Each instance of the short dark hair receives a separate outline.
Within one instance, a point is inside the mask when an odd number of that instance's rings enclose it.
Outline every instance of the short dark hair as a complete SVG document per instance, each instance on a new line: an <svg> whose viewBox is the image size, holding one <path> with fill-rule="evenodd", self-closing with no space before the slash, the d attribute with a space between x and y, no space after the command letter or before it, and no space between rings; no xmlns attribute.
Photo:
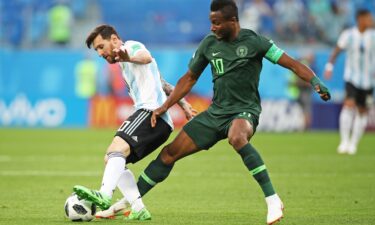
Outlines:
<svg viewBox="0 0 375 225"><path fill-rule="evenodd" d="M371 12L367 9L358 9L356 12L356 19L358 20L359 17L370 14Z"/></svg>
<svg viewBox="0 0 375 225"><path fill-rule="evenodd" d="M236 3L232 0L212 0L211 4L210 9L212 12L217 11L221 11L221 12L226 20L228 20L232 18L233 17L235 17L238 22L239 20L238 13L238 9Z"/></svg>
<svg viewBox="0 0 375 225"><path fill-rule="evenodd" d="M103 39L110 39L111 35L114 34L118 37L119 37L115 28L109 25L105 24L101 25L100 25L95 28L94 29L88 36L86 40L87 47L90 48L91 48L92 43L96 37L100 34L101 35Z"/></svg>

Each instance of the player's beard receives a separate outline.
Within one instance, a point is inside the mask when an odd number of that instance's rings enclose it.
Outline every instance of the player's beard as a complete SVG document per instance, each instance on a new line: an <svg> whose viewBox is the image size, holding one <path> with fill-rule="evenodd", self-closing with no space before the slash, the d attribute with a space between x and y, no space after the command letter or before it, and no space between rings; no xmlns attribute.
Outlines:
<svg viewBox="0 0 375 225"><path fill-rule="evenodd" d="M109 64L113 64L118 62L115 59L116 56L114 52L113 51L114 47L115 48L113 44L111 43L110 44L110 45L109 49L110 47L109 53L105 58L105 59Z"/></svg>
<svg viewBox="0 0 375 225"><path fill-rule="evenodd" d="M215 33L216 37L220 40L228 41L230 39L232 31L230 30L232 29L224 28L219 31Z"/></svg>
<svg viewBox="0 0 375 225"><path fill-rule="evenodd" d="M109 55L106 57L105 58L105 59L108 63L113 64L117 62L115 59L115 56Z"/></svg>

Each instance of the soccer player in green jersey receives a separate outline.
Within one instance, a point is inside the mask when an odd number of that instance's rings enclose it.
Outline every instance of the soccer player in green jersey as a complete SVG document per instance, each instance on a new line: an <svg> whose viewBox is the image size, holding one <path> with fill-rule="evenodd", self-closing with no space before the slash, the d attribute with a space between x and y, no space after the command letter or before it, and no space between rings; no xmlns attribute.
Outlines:
<svg viewBox="0 0 375 225"><path fill-rule="evenodd" d="M168 176L176 161L184 157L204 149L208 149L220 140L227 138L234 149L241 157L245 165L263 190L268 208L267 223L272 224L280 220L283 215L283 204L273 187L266 167L260 155L249 142L256 130L261 109L260 98L258 90L259 81L263 58L287 68L291 70L306 82L310 82L313 88L319 93L321 98L326 101L330 99L329 91L310 68L290 57L270 40L247 29L240 29L237 5L231 0L212 0L211 5L210 19L212 33L204 38L189 63L189 70L179 80L174 90L162 106L153 111L150 125L155 126L158 118L190 91L207 65L211 64L212 78L214 85L214 94L212 103L207 110L201 113L188 122L173 141L168 145L164 147L156 159L152 161L140 176L138 182L138 187L142 196Z"/></svg>

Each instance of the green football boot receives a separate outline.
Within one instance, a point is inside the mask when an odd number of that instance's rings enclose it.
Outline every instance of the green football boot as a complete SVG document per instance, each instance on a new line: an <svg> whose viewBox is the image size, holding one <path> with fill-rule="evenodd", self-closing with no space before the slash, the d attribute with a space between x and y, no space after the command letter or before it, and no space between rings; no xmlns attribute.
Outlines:
<svg viewBox="0 0 375 225"><path fill-rule="evenodd" d="M77 185L73 187L73 191L77 194L77 196L93 203L103 210L110 208L111 204L111 198L103 193L99 192L101 191L92 190L83 186L79 185Z"/></svg>
<svg viewBox="0 0 375 225"><path fill-rule="evenodd" d="M124 218L126 219L124 220L137 220L142 221L147 220L151 220L151 215L149 211L145 208L144 208L138 212L136 212L132 210L128 216Z"/></svg>

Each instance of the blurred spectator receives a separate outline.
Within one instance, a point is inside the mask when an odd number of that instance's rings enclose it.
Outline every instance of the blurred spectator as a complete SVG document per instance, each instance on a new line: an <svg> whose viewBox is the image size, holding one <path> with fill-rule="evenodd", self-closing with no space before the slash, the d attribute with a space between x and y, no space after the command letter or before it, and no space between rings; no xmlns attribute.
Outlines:
<svg viewBox="0 0 375 225"><path fill-rule="evenodd" d="M330 15L332 14L331 9L330 1L328 0L312 0L308 1L308 11L314 27L315 27L317 31L318 39L326 41L326 32L330 32L331 31L329 27L327 25L328 20L333 17Z"/></svg>
<svg viewBox="0 0 375 225"><path fill-rule="evenodd" d="M9 26L5 33L6 33L10 36L8 36L10 42L13 46L18 47L22 44L22 40L24 35L24 24L21 17L14 16L16 17L12 18L12 24L9 24Z"/></svg>
<svg viewBox="0 0 375 225"><path fill-rule="evenodd" d="M98 70L97 63L88 56L86 58L80 61L76 64L75 71L75 76L76 80L75 87L75 91L77 96L83 98L88 98L93 97L96 93L96 81Z"/></svg>
<svg viewBox="0 0 375 225"><path fill-rule="evenodd" d="M74 0L70 2L70 7L74 15L74 18L79 19L83 19L87 16L88 10L87 10L89 2L88 0ZM91 5L93 2L93 0L90 0Z"/></svg>
<svg viewBox="0 0 375 225"><path fill-rule="evenodd" d="M302 26L301 26L304 22L306 16L304 13L304 7L303 3L299 0L280 0L275 3L274 8L276 16L276 30L281 39L285 41L292 41L296 40L301 39L301 30Z"/></svg>
<svg viewBox="0 0 375 225"><path fill-rule="evenodd" d="M39 6L35 6L31 13L31 14L28 25L27 39L27 43L31 46L37 46L41 42L45 35L48 27L47 26L47 17L46 13L47 7L44 3Z"/></svg>
<svg viewBox="0 0 375 225"><path fill-rule="evenodd" d="M2 11L0 12L1 22L2 23L0 27L3 31L3 37L7 44L15 47L19 47L22 45L22 41L24 37L24 33L25 27L23 20L25 16L25 10L20 2L16 1L3 1L1 5Z"/></svg>
<svg viewBox="0 0 375 225"><path fill-rule="evenodd" d="M2 13L4 9L3 3L4 2L0 1L0 15L1 13L0 20L0 44L4 37L2 36L4 35L3 32L3 27L1 26L3 23L3 17L5 16L1 15L4 13Z"/></svg>
<svg viewBox="0 0 375 225"><path fill-rule="evenodd" d="M70 8L65 4L65 1L60 0L57 4L50 9L48 13L49 18L49 39L54 43L61 45L65 45L69 43L71 38L71 34L73 15Z"/></svg>
<svg viewBox="0 0 375 225"><path fill-rule="evenodd" d="M204 36L209 23L205 16L204 10L181 7L187 0L179 0L184 3L176 3L172 0L164 0L163 9L155 8L159 1L111 0L114 4L108 4L108 0L0 0L0 43L4 46L24 47L29 48L48 47L46 39L53 43L65 45L71 43L70 48L77 42L73 38L81 39L80 33L73 37L72 29L83 30L93 21L102 19L107 22L112 21L127 26L126 35L144 40L151 44L190 44ZM283 41L293 44L311 43L324 44L332 44L342 29L355 25L355 11L359 8L365 8L375 14L375 0L235 0L239 7L241 26L270 36L279 41ZM120 9L126 6L135 9L124 15ZM138 11L145 12L143 17L139 17ZM192 13L199 16L192 18L188 16ZM80 22L73 24L73 19ZM150 27L150 22L156 25ZM196 25L191 30L191 24Z"/></svg>
<svg viewBox="0 0 375 225"><path fill-rule="evenodd" d="M345 26L344 28L350 27L355 25L356 21L355 20L355 11L356 11L354 2L351 0L333 0L333 2L331 3L335 4L341 14L341 16L345 18L344 26ZM374 2L374 7L375 5L375 0Z"/></svg>
<svg viewBox="0 0 375 225"><path fill-rule="evenodd" d="M331 13L327 16L327 20L325 25L324 34L324 39L327 43L331 45L335 44L338 37L344 28L347 23L347 15L344 14L344 11L341 10L343 9L339 7L337 2L332 2L331 5Z"/></svg>
<svg viewBox="0 0 375 225"><path fill-rule="evenodd" d="M304 118L304 130L308 130L310 128L312 120L311 121L312 105L312 89L310 84L297 77L293 72L289 72L289 82L288 93L289 97L297 102L301 107L303 112ZM315 57L313 53L308 53L297 60L308 66L313 70L315 66Z"/></svg>
<svg viewBox="0 0 375 225"><path fill-rule="evenodd" d="M241 27L245 28L250 29L256 32L264 32L265 24L262 23L262 21L271 21L272 11L272 10L268 4L268 3L263 0L248 0L244 2L244 7L240 15Z"/></svg>

